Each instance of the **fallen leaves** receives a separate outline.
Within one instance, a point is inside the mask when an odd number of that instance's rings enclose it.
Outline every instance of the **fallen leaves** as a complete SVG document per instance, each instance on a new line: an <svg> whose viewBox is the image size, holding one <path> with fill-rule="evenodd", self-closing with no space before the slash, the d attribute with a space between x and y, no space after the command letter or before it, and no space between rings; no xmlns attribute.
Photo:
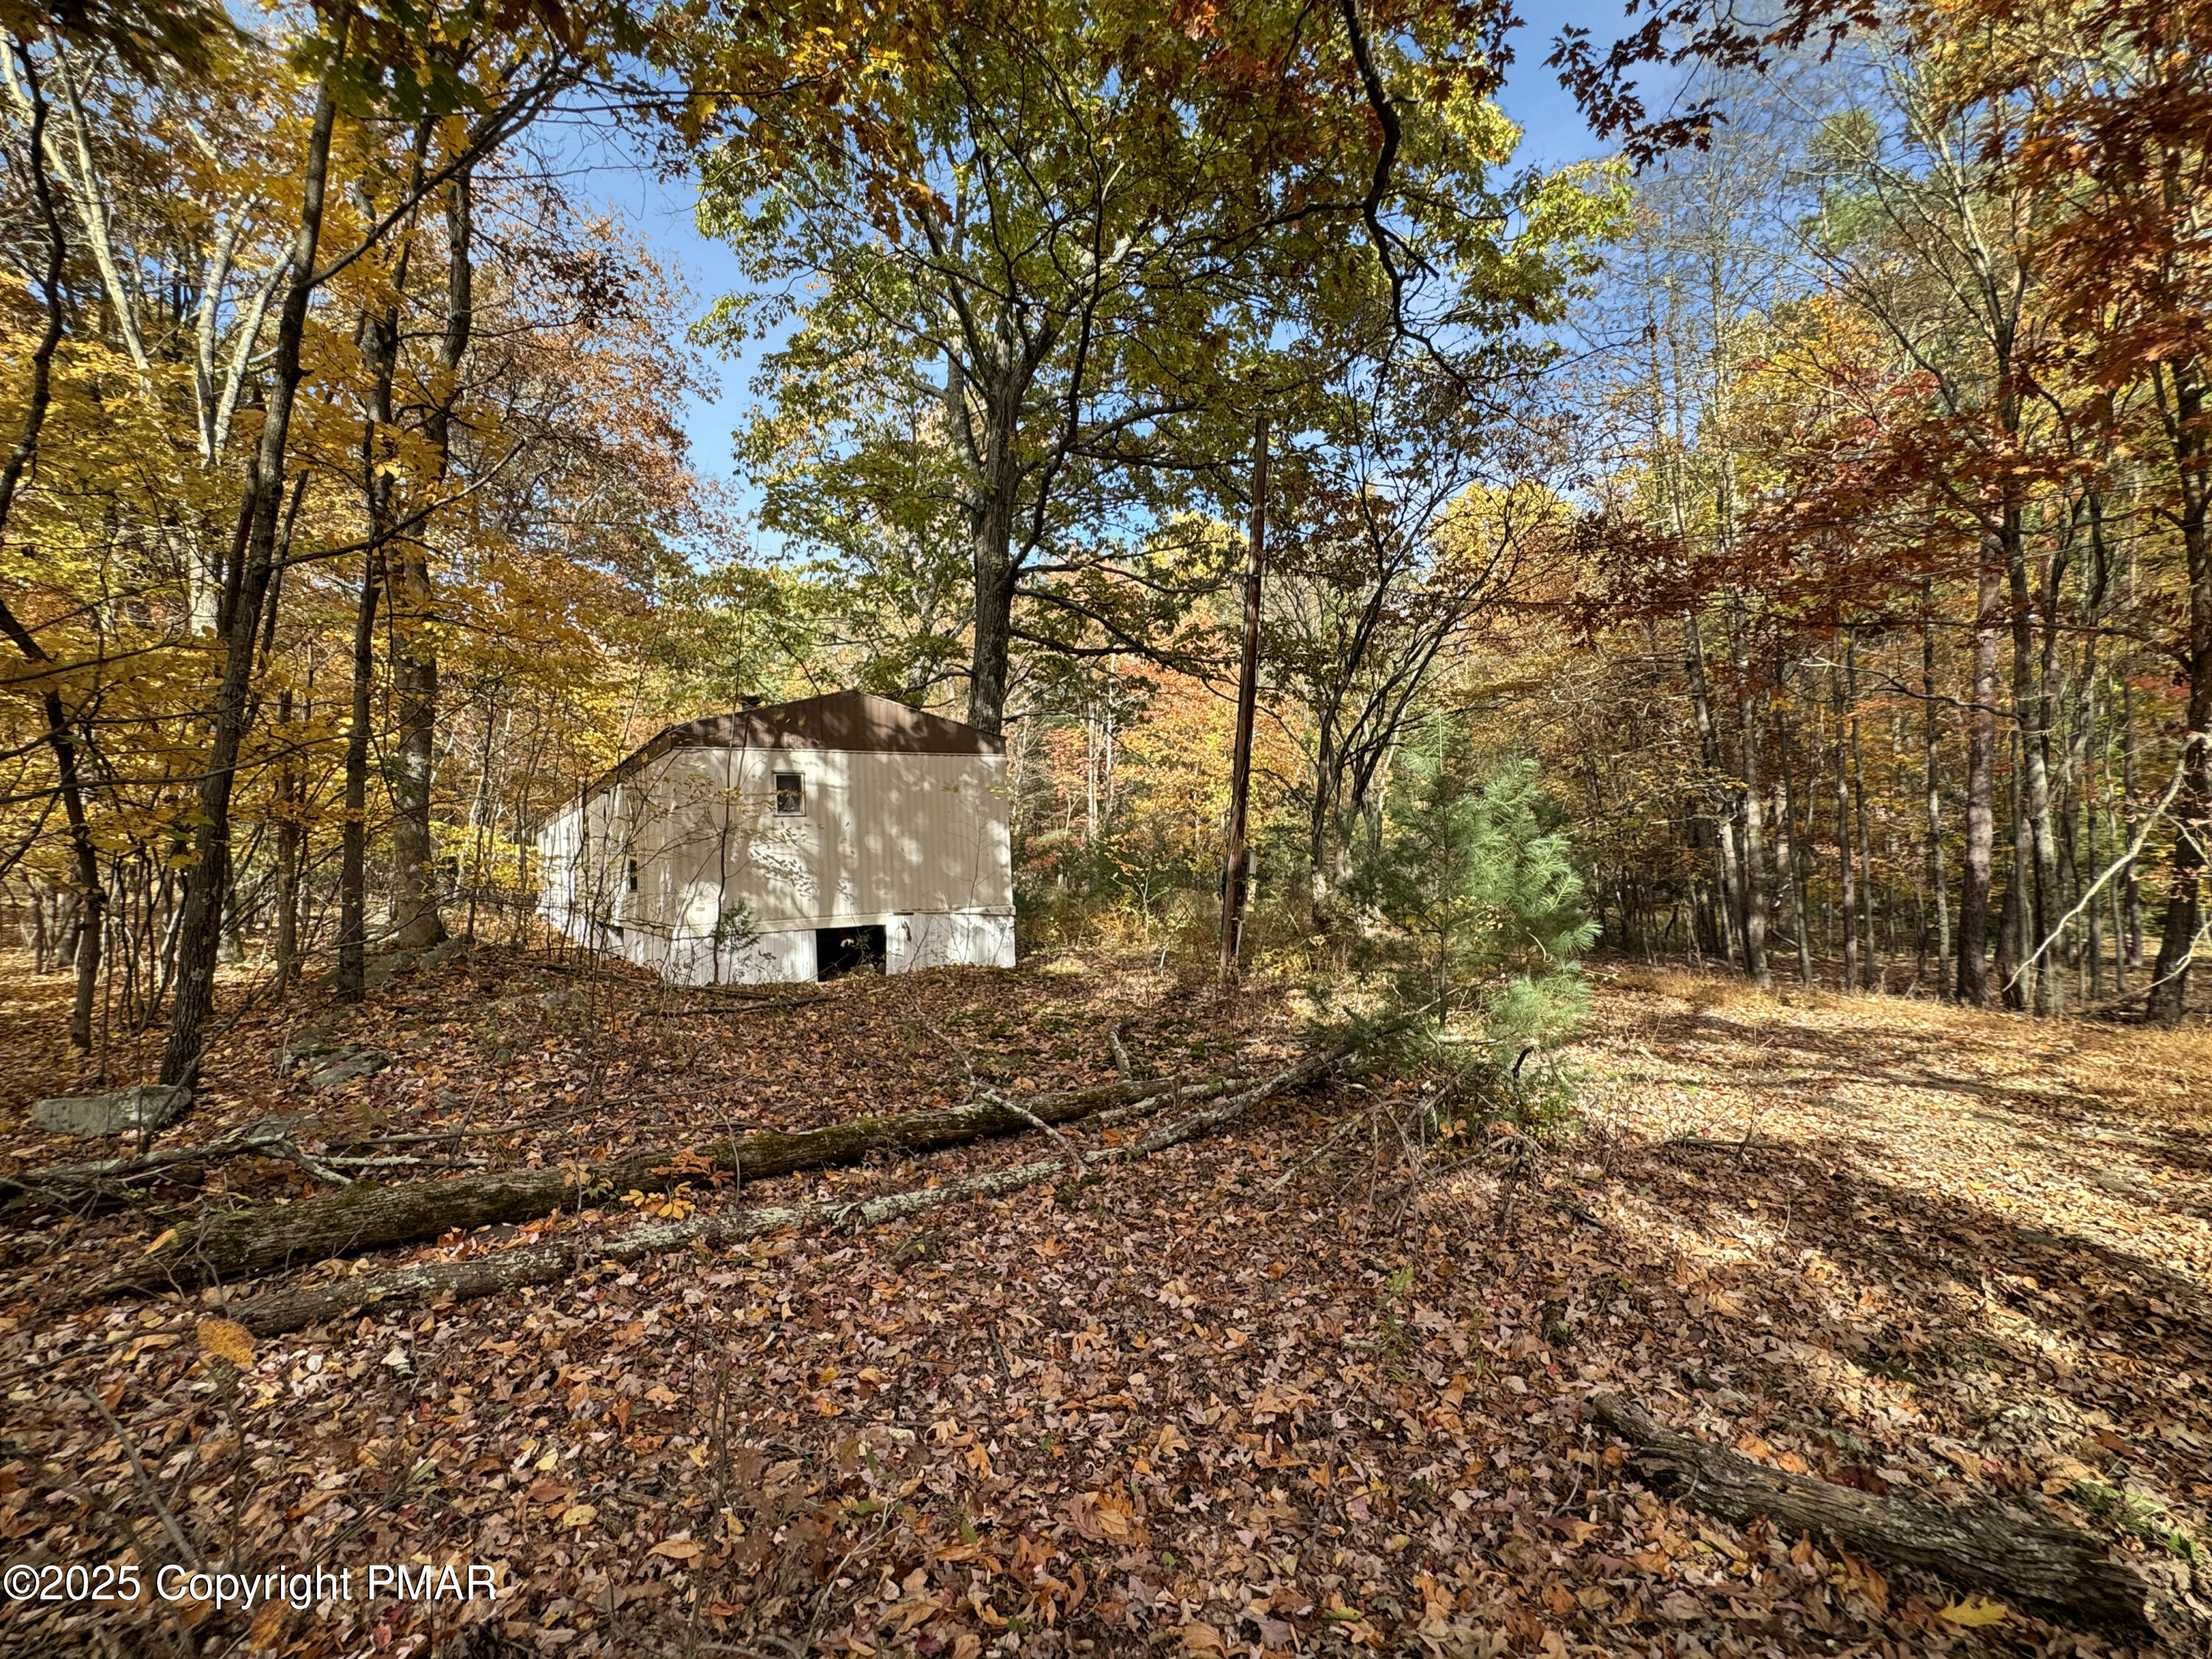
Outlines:
<svg viewBox="0 0 2212 1659"><path fill-rule="evenodd" d="M1352 1145L1303 1170L1339 1107L1325 1097L1285 1104L1248 1132L1103 1182L1072 1203L978 1203L934 1224L923 1245L860 1233L775 1240L399 1320L368 1315L228 1356L166 1304L46 1318L28 1277L0 1313L7 1364L100 1391L195 1529L237 1525L248 1549L378 1548L503 1562L514 1587L502 1639L568 1659L646 1650L690 1622L724 1645L817 1629L824 1650L977 1658L988 1641L1091 1640L1097 1650L1577 1652L1765 1644L1808 1656L1869 1642L1917 1651L1947 1632L2025 1654L2045 1629L2029 1617L1803 1540L1705 1523L1659 1499L1589 1427L1583 1395L1613 1386L1779 1469L1929 1498L2110 1492L2113 1517L2151 1490L2156 1527L2203 1534L2201 1293L2185 1208L2137 1218L2137 1253L2071 1231L2072 1162L2048 1165L2036 1243L1970 1201L2025 1156L1985 1125L1887 1078L1921 1065L1888 1005L1793 1014L1759 1002L1689 1018L1662 996L1602 991L1584 1044L1589 1135L1547 1144L1501 1230L1502 1158L1486 1139L1401 1204L1398 1172ZM1127 991L1098 975L949 975L841 987L831 1006L783 1016L715 1095L764 1127L940 1101L958 1063L900 1026L926 1014L1004 1079L1096 1077L1094 999ZM139 1499L123 1449L93 1411L18 1384L0 1460L0 1534L59 1559ZM1181 1042L1268 1042L1268 1004L1192 1006L1129 1016L1132 1047L1182 1064ZM1036 1154L1018 1146L807 1179L810 1194L858 1195ZM1947 1068L2007 1064L2010 1028L1962 1017L1927 1036ZM584 1038L487 1073L566 1101ZM277 1639L302 1659L369 1648L369 1626L295 1618ZM612 1000L591 1063L649 1080ZM614 1194L530 1236L586 1235L624 1207ZM36 1248L89 1251L121 1218L70 1224ZM585 1117L568 1149L665 1133ZM895 1054L864 1099L842 1044ZM854 1097L829 1109L791 1080L819 1073ZM1669 1152L1666 1137L1694 1126L1727 1151ZM389 1101L410 1085L402 1064L372 1081ZM1810 1068L1878 1079L1805 1087ZM2177 1162L2175 1205L2200 1201ZM1704 1084L1686 1109L1676 1072Z"/></svg>
<svg viewBox="0 0 2212 1659"><path fill-rule="evenodd" d="M2008 1617L2008 1609L2002 1604L1975 1596L1964 1601L1948 1604L1936 1610L1935 1616L1946 1623L1962 1629L1985 1628L2002 1624Z"/></svg>
<svg viewBox="0 0 2212 1659"><path fill-rule="evenodd" d="M211 1317L198 1320L194 1334L201 1352L227 1361L240 1369L250 1369L254 1363L255 1347L252 1335L244 1327L225 1318Z"/></svg>

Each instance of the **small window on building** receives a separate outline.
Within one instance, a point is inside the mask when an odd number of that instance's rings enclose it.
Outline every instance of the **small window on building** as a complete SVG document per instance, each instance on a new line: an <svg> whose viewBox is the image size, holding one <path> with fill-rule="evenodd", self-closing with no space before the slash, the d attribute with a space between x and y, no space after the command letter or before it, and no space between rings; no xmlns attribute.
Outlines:
<svg viewBox="0 0 2212 1659"><path fill-rule="evenodd" d="M779 772L775 775L775 812L780 815L798 815L804 811L803 775L797 772Z"/></svg>
<svg viewBox="0 0 2212 1659"><path fill-rule="evenodd" d="M639 867L637 859L630 858L627 864L627 886L629 891L635 892L639 890Z"/></svg>

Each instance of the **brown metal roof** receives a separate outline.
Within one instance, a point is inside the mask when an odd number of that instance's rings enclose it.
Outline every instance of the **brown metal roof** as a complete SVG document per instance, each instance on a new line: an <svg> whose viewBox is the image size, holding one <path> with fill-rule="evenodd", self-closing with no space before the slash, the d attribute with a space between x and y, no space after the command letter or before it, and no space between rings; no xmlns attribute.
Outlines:
<svg viewBox="0 0 2212 1659"><path fill-rule="evenodd" d="M964 755L1004 755L1005 740L959 721L920 711L894 701L855 690L846 691L706 717L668 727L591 784L580 797L580 805L629 778L658 758L677 749L717 748Z"/></svg>

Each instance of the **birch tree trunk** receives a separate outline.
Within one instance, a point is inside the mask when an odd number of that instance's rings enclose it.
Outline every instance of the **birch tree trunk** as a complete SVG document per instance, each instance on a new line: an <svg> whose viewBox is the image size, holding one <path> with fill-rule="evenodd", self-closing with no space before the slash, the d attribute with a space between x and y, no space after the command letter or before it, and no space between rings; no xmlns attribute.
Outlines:
<svg viewBox="0 0 2212 1659"><path fill-rule="evenodd" d="M1705 776L1703 792L1714 828L1723 912L1718 933L1723 956L1735 963L1743 936L1741 874L1731 807L1723 784L1723 767L1701 634L1693 609L1684 612L1685 665L1687 671Z"/></svg>
<svg viewBox="0 0 2212 1659"><path fill-rule="evenodd" d="M2021 884L2022 950L2020 990L2027 1006L2040 1015L2063 1012L2063 987L2050 934L2058 912L2059 890L2045 744L2049 724L2027 565L2024 528L2016 506L2004 509L2002 533L2012 610L2014 714L2019 738L2016 810L2024 820L2033 884Z"/></svg>
<svg viewBox="0 0 2212 1659"><path fill-rule="evenodd" d="M1751 682L1752 666L1745 633L1747 627L1739 602L1730 625L1732 663L1735 674L1741 766L1744 785L1742 866L1744 946L1748 974L1759 988L1771 988L1771 978L1766 945L1766 920L1770 902L1765 867L1765 831L1759 759L1759 725Z"/></svg>
<svg viewBox="0 0 2212 1659"><path fill-rule="evenodd" d="M1966 827L1958 940L1957 992L1960 1001L1971 1006L1984 1006L1989 995L1987 964L1994 842L1994 799L1996 667L1996 616L2001 596L2000 574L1985 553L1978 586L1966 783Z"/></svg>

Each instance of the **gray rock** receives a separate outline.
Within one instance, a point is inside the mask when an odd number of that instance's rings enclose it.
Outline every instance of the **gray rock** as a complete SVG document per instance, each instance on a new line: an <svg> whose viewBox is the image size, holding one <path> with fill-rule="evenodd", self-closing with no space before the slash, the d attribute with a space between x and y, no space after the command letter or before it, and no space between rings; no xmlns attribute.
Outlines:
<svg viewBox="0 0 2212 1659"><path fill-rule="evenodd" d="M343 1013L332 1010L298 1026L273 1055L272 1068L282 1076L301 1068L313 1069L318 1064L327 1063L327 1057L347 1052L347 1046L337 1035L344 1020Z"/></svg>
<svg viewBox="0 0 2212 1659"><path fill-rule="evenodd" d="M311 1036L301 1036L277 1049L273 1060L273 1068L278 1075L286 1075L297 1069L326 1060L328 1057L344 1053L343 1046Z"/></svg>
<svg viewBox="0 0 2212 1659"><path fill-rule="evenodd" d="M416 959L412 953L402 951L369 957L364 961L363 974L364 988L374 988L380 986L401 971L411 966Z"/></svg>
<svg viewBox="0 0 2212 1659"><path fill-rule="evenodd" d="M364 959L362 977L363 989L378 988L400 972L412 966L417 959L414 952L393 951L367 956ZM335 965L308 981L308 988L319 992L333 990L337 983L337 969Z"/></svg>
<svg viewBox="0 0 2212 1659"><path fill-rule="evenodd" d="M46 1132L80 1136L108 1136L162 1129L181 1116L191 1103L191 1091L185 1086L140 1085L115 1093L89 1097L40 1099L33 1103L31 1115L33 1126Z"/></svg>
<svg viewBox="0 0 2212 1659"><path fill-rule="evenodd" d="M347 1054L335 1063L313 1073L309 1079L311 1085L320 1092L331 1092L356 1079L368 1077L386 1067L390 1063L389 1056L382 1052L372 1050L358 1050Z"/></svg>
<svg viewBox="0 0 2212 1659"><path fill-rule="evenodd" d="M466 951L468 943L465 938L454 937L420 953L417 958L418 966L427 969L439 969Z"/></svg>

